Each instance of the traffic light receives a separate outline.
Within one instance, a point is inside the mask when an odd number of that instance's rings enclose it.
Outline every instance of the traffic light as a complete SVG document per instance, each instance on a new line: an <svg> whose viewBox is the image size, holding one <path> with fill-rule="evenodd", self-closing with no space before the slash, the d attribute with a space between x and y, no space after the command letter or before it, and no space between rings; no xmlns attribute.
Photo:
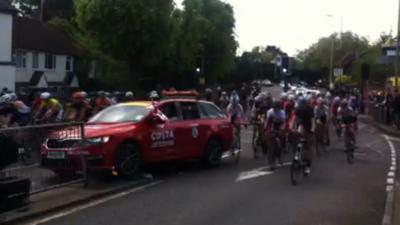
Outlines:
<svg viewBox="0 0 400 225"><path fill-rule="evenodd" d="M282 71L285 75L286 74L289 72L289 67L290 61L288 56L283 56L281 59Z"/></svg>

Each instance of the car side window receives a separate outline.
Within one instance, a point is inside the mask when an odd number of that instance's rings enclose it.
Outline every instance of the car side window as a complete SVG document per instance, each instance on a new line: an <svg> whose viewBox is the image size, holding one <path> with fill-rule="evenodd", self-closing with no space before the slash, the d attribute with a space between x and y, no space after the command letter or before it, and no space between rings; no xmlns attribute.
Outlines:
<svg viewBox="0 0 400 225"><path fill-rule="evenodd" d="M212 104L208 103L200 103L199 105L201 109L202 113L202 116L205 118L209 118L213 119L220 118L224 118L225 116L223 112L218 108Z"/></svg>
<svg viewBox="0 0 400 225"><path fill-rule="evenodd" d="M175 103L173 102L169 103L167 103L163 105L159 108L162 113L171 121L175 121L179 119L179 116L177 108Z"/></svg>
<svg viewBox="0 0 400 225"><path fill-rule="evenodd" d="M180 103L183 120L191 120L200 119L200 113L197 104L194 102L182 102Z"/></svg>

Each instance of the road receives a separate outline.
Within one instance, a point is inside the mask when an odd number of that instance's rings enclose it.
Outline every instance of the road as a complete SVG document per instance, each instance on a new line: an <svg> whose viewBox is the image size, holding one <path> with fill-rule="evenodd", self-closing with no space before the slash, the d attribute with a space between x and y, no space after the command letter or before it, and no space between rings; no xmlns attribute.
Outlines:
<svg viewBox="0 0 400 225"><path fill-rule="evenodd" d="M289 179L289 166L280 167L276 172L267 171L264 160L253 161L249 143L244 143L244 149L242 161L237 165L227 158L220 168L206 170L194 163L169 164L149 169L156 181L164 181L152 187L128 194L120 198L113 199L81 210L63 213L64 216L48 221L45 217L43 221L46 225L55 224L61 225L78 224L117 224L121 225L136 224L150 225L169 224L214 224L218 225L239 224L247 225L268 224L284 225L291 224L333 224L341 225L368 224L375 225L381 222L384 208L386 175L390 160L388 144L378 131L371 127L362 124L363 128L360 135L360 146L354 166L347 164L339 142L335 140L329 152L320 156L314 164L312 174L298 186L291 186ZM243 140L248 140L250 133L245 131Z"/></svg>
<svg viewBox="0 0 400 225"><path fill-rule="evenodd" d="M250 142L251 133L250 129L243 131L243 152L240 164L236 164L228 157L219 168L205 169L198 164L193 162L173 163L148 168L146 172L151 173L156 183L150 187L129 192L105 200L92 203L33 221L29 224L62 225L78 224L93 225L111 224L126 225L138 224L143 225L206 225L262 225L266 224L281 225L374 225L381 224L386 196L386 177L390 162L390 149L387 141L379 131L369 125L361 124L358 139L358 147L355 164L349 165L346 161L342 148L342 141L336 137L332 137L332 144L329 151L319 156L314 163L311 176L304 180L297 186L292 186L289 177L290 154L286 156L284 165L274 172L268 171L265 160L253 160ZM393 141L394 147L399 148L400 142Z"/></svg>

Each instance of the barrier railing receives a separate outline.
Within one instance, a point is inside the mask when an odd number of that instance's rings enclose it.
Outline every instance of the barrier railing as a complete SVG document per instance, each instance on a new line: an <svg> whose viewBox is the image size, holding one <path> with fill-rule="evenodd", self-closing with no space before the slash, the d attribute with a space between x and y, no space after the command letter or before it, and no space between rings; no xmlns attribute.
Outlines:
<svg viewBox="0 0 400 225"><path fill-rule="evenodd" d="M87 183L87 169L85 155L76 148L84 141L84 123L65 123L60 124L38 125L22 127L16 127L0 129L0 178L16 177L30 180L30 193L34 194L63 186L81 182L86 185Z"/></svg>

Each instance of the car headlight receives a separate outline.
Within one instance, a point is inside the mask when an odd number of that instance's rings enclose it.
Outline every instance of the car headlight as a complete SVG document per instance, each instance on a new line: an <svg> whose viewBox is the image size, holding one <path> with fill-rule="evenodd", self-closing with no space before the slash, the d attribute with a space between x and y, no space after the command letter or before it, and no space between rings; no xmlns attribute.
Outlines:
<svg viewBox="0 0 400 225"><path fill-rule="evenodd" d="M85 139L83 143L85 143L82 145L87 146L102 144L107 143L110 139L110 137L109 136L105 136L103 137L98 137Z"/></svg>

